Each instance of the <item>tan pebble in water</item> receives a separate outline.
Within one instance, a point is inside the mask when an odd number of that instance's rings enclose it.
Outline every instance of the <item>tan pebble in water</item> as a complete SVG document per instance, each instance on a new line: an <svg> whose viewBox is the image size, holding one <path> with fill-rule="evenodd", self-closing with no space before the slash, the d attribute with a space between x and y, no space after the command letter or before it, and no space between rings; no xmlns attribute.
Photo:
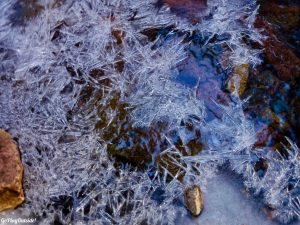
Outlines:
<svg viewBox="0 0 300 225"><path fill-rule="evenodd" d="M199 186L195 185L192 186L187 188L186 187L184 194L185 199L185 203L187 208L193 216L199 216L202 211L204 206L203 201L203 195L201 190Z"/></svg>
<svg viewBox="0 0 300 225"><path fill-rule="evenodd" d="M239 66L237 66L235 67L231 78L228 83L228 89L231 93L232 92L236 89L240 97L245 92L247 84L249 73L249 64L243 64Z"/></svg>

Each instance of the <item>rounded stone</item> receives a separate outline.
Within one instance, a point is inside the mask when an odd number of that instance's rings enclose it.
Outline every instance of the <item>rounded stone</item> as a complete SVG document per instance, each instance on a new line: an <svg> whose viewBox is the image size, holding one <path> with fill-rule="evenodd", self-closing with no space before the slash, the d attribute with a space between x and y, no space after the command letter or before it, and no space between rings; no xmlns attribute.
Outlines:
<svg viewBox="0 0 300 225"><path fill-rule="evenodd" d="M16 144L10 135L5 131L0 129L0 211L17 207L19 205L24 201L24 196L22 187L23 169L22 162L21 162L19 150Z"/></svg>
<svg viewBox="0 0 300 225"><path fill-rule="evenodd" d="M199 186L195 185L192 186L188 187L187 187L184 192L185 202L187 208L193 216L199 216L201 213L204 207L203 200L203 195L201 190Z"/></svg>

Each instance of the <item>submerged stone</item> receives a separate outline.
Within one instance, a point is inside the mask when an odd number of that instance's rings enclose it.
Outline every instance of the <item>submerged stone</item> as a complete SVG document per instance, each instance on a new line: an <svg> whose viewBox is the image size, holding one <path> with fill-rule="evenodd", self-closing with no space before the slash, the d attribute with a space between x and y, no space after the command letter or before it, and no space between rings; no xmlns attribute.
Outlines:
<svg viewBox="0 0 300 225"><path fill-rule="evenodd" d="M20 157L20 154L17 146L10 135L5 131L0 129L0 211L17 207L19 205L24 201L24 196L22 186L23 168Z"/></svg>
<svg viewBox="0 0 300 225"><path fill-rule="evenodd" d="M193 216L199 216L201 213L204 207L203 199L203 195L201 190L199 186L195 185L194 185L185 189L184 195L185 199L185 203L187 208Z"/></svg>
<svg viewBox="0 0 300 225"><path fill-rule="evenodd" d="M256 20L255 25L258 28L263 29L267 34L268 38L264 40L264 52L269 63L271 63L277 71L277 76L281 79L286 81L293 80L299 77L300 71L300 60L296 54L294 49L289 47L290 45L288 42L286 45L284 38L279 35L281 32L276 30L274 24L273 26L266 20L262 17L258 17Z"/></svg>
<svg viewBox="0 0 300 225"><path fill-rule="evenodd" d="M243 95L246 89L248 77L249 75L249 64L241 64L243 65L236 66L234 69L233 74L228 83L228 88L230 92L233 92L235 90L238 92L239 96Z"/></svg>
<svg viewBox="0 0 300 225"><path fill-rule="evenodd" d="M11 15L11 20L12 24L17 25L24 25L25 23L41 14L45 9L45 7L38 2L40 1L34 0L19 0L21 1L16 1L16 2L13 7L14 12L12 16Z"/></svg>
<svg viewBox="0 0 300 225"><path fill-rule="evenodd" d="M181 1L173 0L160 0L157 2L166 4L170 7L172 12L173 12L179 16L188 18L191 22L197 23L201 21L202 17L207 16L209 13L207 2L207 0L185 0Z"/></svg>

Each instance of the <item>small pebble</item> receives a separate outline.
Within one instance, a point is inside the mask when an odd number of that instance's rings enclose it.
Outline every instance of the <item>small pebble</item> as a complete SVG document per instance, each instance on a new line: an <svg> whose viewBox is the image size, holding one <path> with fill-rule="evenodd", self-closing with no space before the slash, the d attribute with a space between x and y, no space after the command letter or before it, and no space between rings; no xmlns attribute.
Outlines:
<svg viewBox="0 0 300 225"><path fill-rule="evenodd" d="M185 199L185 203L187 208L193 216L198 216L200 215L202 211L204 206L203 201L203 195L201 190L199 186L195 185L194 185L185 189L184 195Z"/></svg>

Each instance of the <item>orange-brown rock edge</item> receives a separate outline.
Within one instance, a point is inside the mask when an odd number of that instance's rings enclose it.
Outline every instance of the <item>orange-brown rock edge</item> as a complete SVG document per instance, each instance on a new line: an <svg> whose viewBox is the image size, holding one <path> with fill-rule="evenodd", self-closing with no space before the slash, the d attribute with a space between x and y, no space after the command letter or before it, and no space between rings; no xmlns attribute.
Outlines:
<svg viewBox="0 0 300 225"><path fill-rule="evenodd" d="M249 64L241 64L243 65L236 66L234 69L233 74L230 79L228 83L228 88L230 92L234 92L236 89L240 97L242 96L246 89L248 77L249 75Z"/></svg>
<svg viewBox="0 0 300 225"><path fill-rule="evenodd" d="M8 133L1 129L0 130L0 211L17 207L19 205L24 201L24 195L22 187L23 169L22 162L21 162L19 150L16 144L12 138Z"/></svg>

